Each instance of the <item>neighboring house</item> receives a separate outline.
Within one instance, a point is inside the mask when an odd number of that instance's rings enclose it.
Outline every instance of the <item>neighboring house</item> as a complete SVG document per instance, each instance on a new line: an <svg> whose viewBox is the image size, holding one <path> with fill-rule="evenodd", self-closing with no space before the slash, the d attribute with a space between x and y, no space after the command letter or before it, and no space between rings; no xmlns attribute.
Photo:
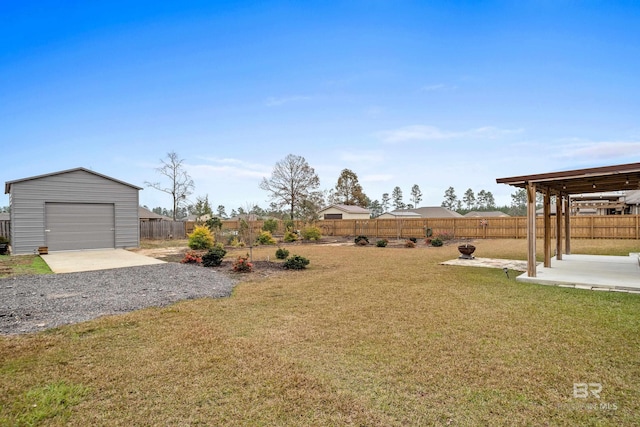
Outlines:
<svg viewBox="0 0 640 427"><path fill-rule="evenodd" d="M369 210L358 206L350 205L334 204L323 209L318 212L319 217L324 220L335 219L370 219L371 214Z"/></svg>
<svg viewBox="0 0 640 427"><path fill-rule="evenodd" d="M162 215L153 212L143 207L139 206L138 209L138 216L141 221L147 221L151 222L162 221L172 221L172 218Z"/></svg>
<svg viewBox="0 0 640 427"><path fill-rule="evenodd" d="M493 211L485 212L475 211L471 211L464 215L464 217L481 218L485 218L494 217L492 218L501 217L509 217L511 216L501 211Z"/></svg>
<svg viewBox="0 0 640 427"><path fill-rule="evenodd" d="M0 221L9 221L10 219L10 214L8 213L3 213L5 212L1 213L0 214Z"/></svg>
<svg viewBox="0 0 640 427"><path fill-rule="evenodd" d="M11 210L11 240L14 254L28 254L37 252L39 247L47 247L50 251L108 248L126 248L139 246L139 222L138 212L140 187L106 176L84 168L78 168L5 182L5 194L9 194Z"/></svg>
<svg viewBox="0 0 640 427"><path fill-rule="evenodd" d="M394 211L390 212L387 212L375 218L378 219L417 219L421 218L420 214L414 212L404 211Z"/></svg>
<svg viewBox="0 0 640 427"><path fill-rule="evenodd" d="M456 212L446 208L442 207L422 207L411 209L397 210L383 214L384 215L391 214L393 218L397 218L399 213L413 213L419 216L405 216L405 218L455 218L462 217L462 215ZM385 218L383 215L377 218Z"/></svg>
<svg viewBox="0 0 640 427"><path fill-rule="evenodd" d="M592 215L636 215L640 214L640 190L629 190L620 192L608 192L573 195L570 198L570 207L571 215L575 216ZM556 209L555 203L551 202L550 207L551 215L555 215ZM541 208L536 210L536 215L543 215L544 210Z"/></svg>

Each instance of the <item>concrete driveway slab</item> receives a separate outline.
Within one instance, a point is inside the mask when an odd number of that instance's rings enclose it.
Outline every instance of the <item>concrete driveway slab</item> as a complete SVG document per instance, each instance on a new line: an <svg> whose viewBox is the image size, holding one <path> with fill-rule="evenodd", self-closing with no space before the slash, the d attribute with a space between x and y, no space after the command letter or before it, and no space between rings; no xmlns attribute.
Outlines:
<svg viewBox="0 0 640 427"><path fill-rule="evenodd" d="M160 264L166 263L163 261L142 255L122 249L106 249L102 250L64 251L50 253L46 255L42 255L42 258L48 265L54 273L64 273L81 272L147 265Z"/></svg>

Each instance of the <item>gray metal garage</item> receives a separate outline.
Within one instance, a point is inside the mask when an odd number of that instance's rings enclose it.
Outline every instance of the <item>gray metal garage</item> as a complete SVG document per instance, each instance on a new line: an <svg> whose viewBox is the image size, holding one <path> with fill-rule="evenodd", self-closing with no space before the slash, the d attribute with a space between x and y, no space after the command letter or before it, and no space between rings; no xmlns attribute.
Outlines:
<svg viewBox="0 0 640 427"><path fill-rule="evenodd" d="M39 247L46 246L49 251L135 247L139 246L138 193L141 188L83 168L74 169L5 182L5 193L10 195L11 215L11 241L14 254L23 254L34 253Z"/></svg>

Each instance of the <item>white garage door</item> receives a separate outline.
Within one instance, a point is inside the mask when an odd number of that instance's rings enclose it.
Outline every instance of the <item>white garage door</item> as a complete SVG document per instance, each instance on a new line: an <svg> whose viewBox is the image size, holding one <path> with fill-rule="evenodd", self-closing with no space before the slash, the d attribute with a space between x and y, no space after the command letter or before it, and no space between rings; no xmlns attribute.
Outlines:
<svg viewBox="0 0 640 427"><path fill-rule="evenodd" d="M88 249L115 248L115 210L113 204L80 203L45 203L45 232L47 240L47 245L50 251Z"/></svg>

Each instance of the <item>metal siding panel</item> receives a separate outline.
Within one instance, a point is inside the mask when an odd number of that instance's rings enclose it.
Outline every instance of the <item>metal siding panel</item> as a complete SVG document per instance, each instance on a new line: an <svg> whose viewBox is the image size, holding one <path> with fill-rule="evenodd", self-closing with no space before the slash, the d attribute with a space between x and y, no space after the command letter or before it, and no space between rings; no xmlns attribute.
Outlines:
<svg viewBox="0 0 640 427"><path fill-rule="evenodd" d="M26 181L13 183L11 187L12 231L12 245L15 254L33 253L40 246L45 246L45 219L44 206L46 202L79 203L109 203L115 205L115 226L116 230L115 247L119 248L130 247L137 247L139 243L138 202L138 189L83 171L72 171L72 172Z"/></svg>
<svg viewBox="0 0 640 427"><path fill-rule="evenodd" d="M115 217L113 204L47 203L45 208L46 240L50 251L65 250L113 248L115 244Z"/></svg>

